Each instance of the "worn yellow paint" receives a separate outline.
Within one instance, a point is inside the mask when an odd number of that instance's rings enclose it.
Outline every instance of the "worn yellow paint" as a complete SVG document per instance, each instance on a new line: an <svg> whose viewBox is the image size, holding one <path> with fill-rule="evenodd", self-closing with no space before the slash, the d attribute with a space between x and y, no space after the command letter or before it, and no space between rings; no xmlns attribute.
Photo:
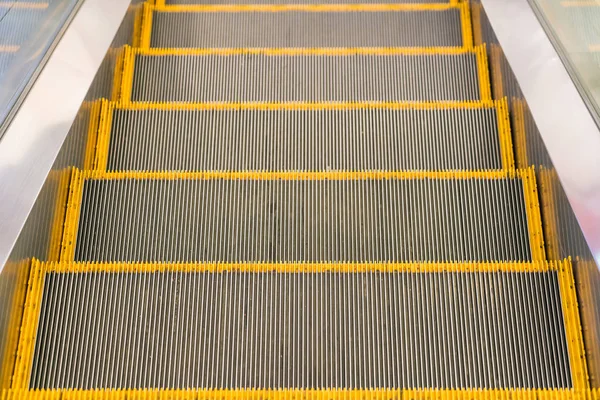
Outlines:
<svg viewBox="0 0 600 400"><path fill-rule="evenodd" d="M473 47L474 40L473 37L473 30L471 18L471 13L469 3L465 2L458 5L457 7L459 8L461 17L461 29L463 41L463 46L469 48Z"/></svg>
<svg viewBox="0 0 600 400"><path fill-rule="evenodd" d="M530 168L519 170L523 185L524 198L526 209L529 235L532 259L536 261L542 260L546 260L542 223L539 203L537 189L535 170L533 167Z"/></svg>
<svg viewBox="0 0 600 400"><path fill-rule="evenodd" d="M142 19L140 36L139 47L145 49L150 48L151 40L152 29L153 17L153 11L154 7L147 2L144 2L142 10Z"/></svg>
<svg viewBox="0 0 600 400"><path fill-rule="evenodd" d="M97 138L100 121L100 113L101 109L102 101L98 100L92 103L89 107L89 121L87 138L86 147L84 155L83 169L89 169L93 168L93 165L96 154L96 150Z"/></svg>
<svg viewBox="0 0 600 400"><path fill-rule="evenodd" d="M116 49L116 57L114 69L113 76L112 90L111 97L113 101L119 101L121 98L121 91L123 83L124 61L125 52L124 48Z"/></svg>
<svg viewBox="0 0 600 400"><path fill-rule="evenodd" d="M511 102L512 104L512 115L515 139L515 148L516 164L517 168L526 168L530 166L528 159L526 131L524 117L524 101L514 97Z"/></svg>
<svg viewBox="0 0 600 400"><path fill-rule="evenodd" d="M424 263L384 263L380 262L362 263L220 263L132 263L58 262L44 263L45 272L70 273L105 272L110 273L143 273L166 272L208 272L212 273L235 272L262 273L266 272L287 273L358 273L373 272L390 273L395 272L426 273L461 272L467 273L478 272L539 272L556 271L558 268L556 264L542 261L538 262L514 262L504 263L496 262L484 263L480 262Z"/></svg>
<svg viewBox="0 0 600 400"><path fill-rule="evenodd" d="M93 169L100 170L107 170L109 145L110 141L110 136L112 121L114 103L103 100L101 100L101 109L99 123L97 143L97 150L95 160L93 164Z"/></svg>
<svg viewBox="0 0 600 400"><path fill-rule="evenodd" d="M574 389L585 389L589 388L589 379L586 361L577 298L573 276L571 261L569 260L563 263L559 263L558 274L558 278L561 295L561 300L563 313L563 317L565 324L566 337L570 363L572 383Z"/></svg>
<svg viewBox="0 0 600 400"><path fill-rule="evenodd" d="M52 261L56 261L60 260L60 256L66 213L66 209L72 168L66 168L62 170L50 172L49 179L58 179L58 186L55 195L55 201L52 226L48 246L47 260Z"/></svg>
<svg viewBox="0 0 600 400"><path fill-rule="evenodd" d="M481 22L481 11L482 5L476 2L472 4L471 13L472 17L474 45L478 46L484 43L483 38L483 34Z"/></svg>
<svg viewBox="0 0 600 400"><path fill-rule="evenodd" d="M154 5L154 11L163 12L273 12L285 12L292 11L315 12L362 12L403 11L445 11L464 7L466 4L455 5L447 3L433 3L429 4L407 3L353 4L253 4L197 4L175 5Z"/></svg>
<svg viewBox="0 0 600 400"><path fill-rule="evenodd" d="M499 136L502 164L504 169L515 169L515 164L510 126L510 119L508 109L508 102L507 98L503 98L503 99L495 101Z"/></svg>
<svg viewBox="0 0 600 400"><path fill-rule="evenodd" d="M7 391L0 395L1 400L118 400L301 400L465 400L600 400L600 392L596 389L577 390L557 389L435 389L358 389L354 390L342 389L236 389L229 390L207 389L176 389L162 390L156 389L120 390L65 390L27 391Z"/></svg>
<svg viewBox="0 0 600 400"><path fill-rule="evenodd" d="M15 366L12 384L12 389L27 389L29 385L30 374L32 365L40 310L42 298L42 294L44 275L43 266L41 262L34 260L31 263L31 267L29 275L29 280L25 302Z"/></svg>
<svg viewBox="0 0 600 400"><path fill-rule="evenodd" d="M540 197L542 205L543 215L543 224L545 236L547 257L551 260L558 260L560 254L559 247L557 225L557 220L558 214L555 206L554 189L554 182L558 181L555 170L550 170L541 166L538 175L539 175L540 187Z"/></svg>
<svg viewBox="0 0 600 400"><path fill-rule="evenodd" d="M130 6L134 11L134 18L133 35L131 43L132 43L133 47L138 47L141 45L142 35L143 18L144 14L143 12L144 8L144 3Z"/></svg>
<svg viewBox="0 0 600 400"><path fill-rule="evenodd" d="M60 258L61 261L74 260L75 245L79 220L82 196L83 192L83 183L82 173L78 170L74 168L72 175L69 190L69 195L67 204L64 230Z"/></svg>
<svg viewBox="0 0 600 400"><path fill-rule="evenodd" d="M0 366L0 389L10 389L17 355L20 331L24 309L24 304L27 292L27 284L30 272L31 260L26 259L18 262L8 261L4 268L3 274L14 274L14 290L11 297L6 296L4 300L8 302L3 306L9 311L5 329L6 334L4 340L2 352L3 356ZM2 279L12 279L5 275Z"/></svg>
<svg viewBox="0 0 600 400"><path fill-rule="evenodd" d="M491 58L491 71L493 83L493 88L494 98L498 99L504 97L503 75L502 70L501 62L503 55L502 50L499 46L495 44L491 44L490 48Z"/></svg>
<svg viewBox="0 0 600 400"><path fill-rule="evenodd" d="M249 54L256 55L279 56L338 56L371 55L381 56L392 55L445 55L476 54L482 50L485 51L483 45L476 48L452 47L364 47L342 48L152 48L148 49L140 48L133 49L134 55L155 56L204 56L211 55L224 56Z"/></svg>
<svg viewBox="0 0 600 400"><path fill-rule="evenodd" d="M485 44L475 47L474 49L477 59L477 65L479 81L480 91L480 97L482 101L488 101L492 100L489 72L487 53L486 46Z"/></svg>

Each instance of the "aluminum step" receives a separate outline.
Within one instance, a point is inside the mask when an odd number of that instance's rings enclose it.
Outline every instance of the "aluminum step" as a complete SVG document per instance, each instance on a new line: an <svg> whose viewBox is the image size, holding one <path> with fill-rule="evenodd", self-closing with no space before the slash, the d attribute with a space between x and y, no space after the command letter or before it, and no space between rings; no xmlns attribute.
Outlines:
<svg viewBox="0 0 600 400"><path fill-rule="evenodd" d="M288 172L273 173L257 172L150 173L130 172L109 174L100 172L74 173L61 259L67 261L232 262L321 262L432 261L543 260L544 254L534 175L532 169L515 172L434 173L412 172L318 172L314 173Z"/></svg>
<svg viewBox="0 0 600 400"><path fill-rule="evenodd" d="M178 107L167 103L141 107L104 103L97 149L97 167L109 171L200 171L207 170L240 171L253 170L257 171L400 170L469 170L514 168L506 99L495 103L465 104L370 104L256 104L234 105L202 104Z"/></svg>
<svg viewBox="0 0 600 400"><path fill-rule="evenodd" d="M123 99L139 102L347 102L381 101L388 102L417 101L469 101L490 100L486 55L484 46L473 49L266 49L148 50L127 50L123 80Z"/></svg>
<svg viewBox="0 0 600 400"><path fill-rule="evenodd" d="M576 388L583 366L577 357L581 339L570 262L522 264L252 264L45 264L35 263L21 341L18 374L30 388L120 388L293 389L458 388Z"/></svg>
<svg viewBox="0 0 600 400"><path fill-rule="evenodd" d="M334 4L306 5L230 5L216 6L204 5L173 7L155 7L144 23L152 26L143 29L144 35L150 35L149 47L168 48L278 48L300 47L304 48L319 47L418 47L469 46L473 45L467 2L459 5L442 4L428 5L402 4L374 4L352 5Z"/></svg>

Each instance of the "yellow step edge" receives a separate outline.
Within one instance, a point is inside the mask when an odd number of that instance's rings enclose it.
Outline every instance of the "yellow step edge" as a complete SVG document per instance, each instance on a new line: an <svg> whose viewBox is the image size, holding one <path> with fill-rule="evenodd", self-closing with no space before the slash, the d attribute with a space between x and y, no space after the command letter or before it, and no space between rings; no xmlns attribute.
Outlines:
<svg viewBox="0 0 600 400"><path fill-rule="evenodd" d="M124 46L122 60L115 69L115 81L114 85L119 87L118 93L113 93L113 100L117 100L124 104L131 104L131 98L136 56L206 56L210 55L221 56L242 55L247 54L273 56L344 56L367 55L380 56L403 55L451 55L472 54L476 56L480 95L480 101L484 102L492 100L486 47L485 44L475 47L417 47L363 48L175 48L144 48L144 40L142 37L142 48L133 48L129 46Z"/></svg>
<svg viewBox="0 0 600 400"><path fill-rule="evenodd" d="M116 263L112 264L60 263L44 263L33 259L30 275L13 380L12 389L28 389L32 365L40 310L42 301L45 273L122 272L149 272L178 271L223 272L227 271L262 272L274 271L283 273L296 272L362 272L366 270L374 270L384 272L402 271L419 273L428 272L495 272L499 271L513 273L554 271L557 273L573 386L575 390L589 389L589 383L578 308L570 260L551 262L523 263L501 263L399 264L166 264L138 264ZM174 396L178 393L192 396L196 393L205 397L211 393L218 393L222 396L234 398L249 394L263 398L259 393L278 398L278 396L305 398L312 393L316 393L327 398L341 394L343 399L352 397L354 392L360 398L373 395L378 398L384 398L394 393L398 395L405 393L431 395L437 398L446 391L423 390L411 391L393 391L379 390L357 391L331 390L315 391L299 390L295 391L283 390L265 391L231 390L229 391L170 391ZM119 391L80 391L68 390L60 393L66 396L72 395L87 398L92 396L116 395ZM496 393L507 393L505 390L494 391L478 390L451 390L452 398L463 393L471 398L478 393L484 393L487 399ZM566 395L575 391L534 391L507 391L513 396L521 393L532 395L539 392ZM148 395L152 393L166 395L165 391L122 391L123 398L129 398L138 394ZM37 391L33 393L50 395L52 392ZM22 396L27 392L19 392Z"/></svg>
<svg viewBox="0 0 600 400"><path fill-rule="evenodd" d="M161 262L157 263L119 262L42 262L42 268L45 273L84 273L91 272L124 273L184 272L207 272L211 273L234 272L261 273L269 272L282 273L359 273L372 272L391 273L395 272L418 273L438 273L507 272L511 273L524 272L539 272L558 271L561 267L561 261L551 262L540 261L536 262L470 262L430 263L426 262L404 263L377 262L359 263L346 262L342 263L335 262L313 263L263 263L259 262L227 263L177 263Z"/></svg>
<svg viewBox="0 0 600 400"><path fill-rule="evenodd" d="M415 179L494 179L517 178L522 180L524 197L532 259L534 261L546 260L540 210L538 199L535 172L533 168L520 170L470 171L370 171L349 172L345 171L311 172L290 171L280 172L246 171L215 171L181 172L164 171L150 172L127 171L117 172L108 172L92 170L82 171L74 170L70 185L60 261L72 261L74 258L84 181L89 179L120 180L124 179L197 180L223 179L232 180L371 180L398 179L402 180Z"/></svg>
<svg viewBox="0 0 600 400"><path fill-rule="evenodd" d="M218 4L208 5L204 4L184 5L165 5L164 0L160 1L155 5L145 2L143 8L140 48L149 48L151 43L152 24L154 12L223 12L288 12L292 11L313 12L398 12L425 11L445 11L455 9L459 9L461 20L461 30L464 47L473 47L473 30L471 24L470 8L468 2L459 3L455 0L445 3L420 4L416 3L387 3L383 2L379 4L247 4L243 5L227 4Z"/></svg>
<svg viewBox="0 0 600 400"><path fill-rule="evenodd" d="M525 123L525 104L523 100L514 97L511 101L511 113L513 121L515 146L515 159L517 168L528 168L530 165L528 158L527 143Z"/></svg>
<svg viewBox="0 0 600 400"><path fill-rule="evenodd" d="M0 393L1 400L136 400L288 400L451 400L596 400L600 399L600 391L596 389L583 390L547 389L538 390L532 389L410 389L405 390L381 389L348 390L344 389L289 389L269 390L247 389L217 390L196 390L192 389L176 390L141 389L135 390L79 390L58 389L38 391L12 390Z"/></svg>
<svg viewBox="0 0 600 400"><path fill-rule="evenodd" d="M6 330L6 334L1 352L3 355L0 365L0 388L10 388L17 356L19 341L25 302L28 289L27 282L28 284L31 262L30 258L18 262L8 261L4 269L7 275L5 279L9 279L8 275L17 275L14 279L14 291L10 299L6 298L7 302L6 309L9 310L8 314L8 319L5 323Z"/></svg>
<svg viewBox="0 0 600 400"><path fill-rule="evenodd" d="M504 81L503 77L501 61L504 56L502 50L499 46L495 44L491 44L490 48L491 68L491 74L493 86L493 92L495 98L500 98L504 97Z"/></svg>
<svg viewBox="0 0 600 400"><path fill-rule="evenodd" d="M559 254L558 227L558 216L555 203L555 194L554 185L558 182L558 178L554 169L551 170L540 166L538 175L540 184L540 195L541 205L543 212L543 223L546 245L546 250L548 259L553 260L559 259Z"/></svg>
<svg viewBox="0 0 600 400"><path fill-rule="evenodd" d="M411 109L426 110L443 109L491 109L495 107L501 155L503 169L514 169L515 164L514 159L507 99L503 100L476 102L401 102L395 103L389 102L366 102L344 103L339 102L321 103L136 103L125 104L118 102L107 102L103 100L96 102L101 110L100 123L96 124L98 131L94 133L90 133L90 137L97 137L95 161L83 169L93 169L103 171L107 171L108 156L112 123L113 110L244 110L337 110L380 109L402 110Z"/></svg>
<svg viewBox="0 0 600 400"><path fill-rule="evenodd" d="M63 240L64 226L66 215L66 210L72 170L72 168L64 168L66 169L55 171L50 171L49 179L58 179L58 186L55 194L53 219L48 246L47 261L56 261L60 260L60 254Z"/></svg>

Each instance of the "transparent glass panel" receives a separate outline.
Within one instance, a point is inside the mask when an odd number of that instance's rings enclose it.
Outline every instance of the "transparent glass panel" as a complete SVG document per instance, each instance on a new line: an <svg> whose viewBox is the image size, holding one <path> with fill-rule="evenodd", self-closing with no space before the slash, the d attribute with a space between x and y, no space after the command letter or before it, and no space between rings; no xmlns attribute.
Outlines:
<svg viewBox="0 0 600 400"><path fill-rule="evenodd" d="M546 25L548 32L553 39L558 50L571 73L574 80L589 106L597 122L600 122L600 0L530 0Z"/></svg>
<svg viewBox="0 0 600 400"><path fill-rule="evenodd" d="M7 117L22 93L27 87L38 68L44 60L46 55L71 14L81 0L0 0L0 136L3 131L2 127Z"/></svg>

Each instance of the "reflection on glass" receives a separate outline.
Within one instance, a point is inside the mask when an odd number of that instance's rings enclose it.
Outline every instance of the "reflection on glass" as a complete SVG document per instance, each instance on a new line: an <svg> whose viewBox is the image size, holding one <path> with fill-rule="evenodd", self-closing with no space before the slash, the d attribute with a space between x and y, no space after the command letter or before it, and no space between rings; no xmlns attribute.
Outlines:
<svg viewBox="0 0 600 400"><path fill-rule="evenodd" d="M596 122L600 121L600 0L531 0L536 5L535 9L539 10L549 29L552 36L556 39L558 51L564 56L574 76L573 77L583 95L595 110Z"/></svg>
<svg viewBox="0 0 600 400"><path fill-rule="evenodd" d="M4 123L6 118L19 97L28 84L61 29L80 0L0 0L0 128ZM4 130L0 129L0 134Z"/></svg>

